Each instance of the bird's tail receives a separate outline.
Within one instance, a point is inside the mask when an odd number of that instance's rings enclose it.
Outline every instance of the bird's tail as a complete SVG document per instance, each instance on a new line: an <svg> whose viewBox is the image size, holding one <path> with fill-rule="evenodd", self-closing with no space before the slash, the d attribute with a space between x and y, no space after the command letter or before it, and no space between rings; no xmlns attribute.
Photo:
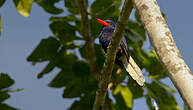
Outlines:
<svg viewBox="0 0 193 110"><path fill-rule="evenodd" d="M130 55L129 61L129 63L125 57L123 62L124 64L124 66L126 70L133 79L136 80L137 83L141 86L143 86L145 81L145 79L143 75L141 70L135 62L131 56Z"/></svg>

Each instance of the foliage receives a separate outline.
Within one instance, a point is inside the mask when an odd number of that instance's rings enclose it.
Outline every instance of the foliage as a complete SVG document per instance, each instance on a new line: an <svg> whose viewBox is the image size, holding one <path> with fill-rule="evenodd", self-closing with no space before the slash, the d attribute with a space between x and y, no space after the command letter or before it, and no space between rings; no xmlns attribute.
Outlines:
<svg viewBox="0 0 193 110"><path fill-rule="evenodd" d="M32 6L33 0L13 0L16 7L18 11L22 16L27 17L29 16Z"/></svg>
<svg viewBox="0 0 193 110"><path fill-rule="evenodd" d="M4 101L8 99L9 97L10 99L10 95L8 94L9 90L9 87L13 85L14 84L14 80L13 79L9 77L10 76L4 73L0 73L0 110L17 110L17 109L10 106L4 103Z"/></svg>
<svg viewBox="0 0 193 110"><path fill-rule="evenodd" d="M60 72L56 75L54 79L49 83L49 87L58 88L64 88L63 94L63 98L80 98L74 102L68 110L88 110L92 109L92 107L97 87L97 82L94 77L90 70L90 65L88 64L88 60L86 56L85 46L85 42L81 35L80 28L81 27L80 18L77 0L64 0L65 12L65 17L63 7L59 7L55 6L59 1L61 4L61 0L28 0L30 1L22 0L13 0L19 13L25 17L29 16L30 12L33 2L37 3L41 7L48 13L52 15L50 19L50 23L49 27L53 34L47 38L40 41L38 45L28 57L27 61L31 62L34 64L43 62L47 61L48 63L44 69L38 74L38 78L42 78L44 75L48 74L55 68L59 68ZM128 75L124 69L120 69L117 65L114 69L111 81L112 86L110 89L115 100L116 101L109 100L110 107L107 109L119 110L132 109L134 99L145 97L150 110L153 110L152 99L154 99L158 105L161 110L178 110L179 108L173 95L174 90L168 86L163 84L160 80L161 79L168 77L159 60L153 49L149 51L142 48L145 42L147 42L146 37L146 33L140 20L139 16L137 12L135 12L135 21L130 20L127 26L124 34L126 37L128 44L130 48L130 52L132 56L141 69L145 70L147 75L146 79L151 80L146 83L147 88L145 89L138 86L134 80ZM100 71L102 67L104 62L104 52L99 44L95 42L101 30L100 24L96 22L96 17L103 19L110 19L116 22L120 13L120 9L122 2L121 0L108 0L104 2L104 0L85 0L88 8L89 16L89 20L91 27L91 33L95 43L95 47L97 59L97 63ZM4 96L1 102L10 96L6 93L1 92ZM0 7L1 7L6 0L1 0ZM1 25L1 19L0 22Z"/></svg>

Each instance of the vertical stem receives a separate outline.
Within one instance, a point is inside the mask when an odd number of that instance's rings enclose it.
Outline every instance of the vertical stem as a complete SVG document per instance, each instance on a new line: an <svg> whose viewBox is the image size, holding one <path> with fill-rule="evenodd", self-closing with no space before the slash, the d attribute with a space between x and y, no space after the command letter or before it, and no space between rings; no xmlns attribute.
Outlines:
<svg viewBox="0 0 193 110"><path fill-rule="evenodd" d="M132 8L132 1L130 0L125 0L124 5L121 11L121 13L119 17L118 22L117 21L115 32L113 33L112 40L108 48L107 55L106 59L105 60L101 74L100 81L99 79L98 89L96 93L95 101L94 103L93 110L103 110L105 99L107 92L107 86L112 74L113 66L114 63L117 50L118 47L122 38L123 34L123 32L128 21L128 18L131 12Z"/></svg>

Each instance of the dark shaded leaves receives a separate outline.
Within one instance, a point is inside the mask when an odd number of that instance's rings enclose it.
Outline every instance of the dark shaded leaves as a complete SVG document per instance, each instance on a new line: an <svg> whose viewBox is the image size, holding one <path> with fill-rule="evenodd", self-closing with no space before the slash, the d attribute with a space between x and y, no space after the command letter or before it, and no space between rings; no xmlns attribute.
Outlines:
<svg viewBox="0 0 193 110"><path fill-rule="evenodd" d="M78 0L64 0L65 6L66 9L70 12L74 14L76 14L80 13L78 7ZM85 0L87 4L85 5L88 5L88 0Z"/></svg>
<svg viewBox="0 0 193 110"><path fill-rule="evenodd" d="M43 71L39 73L37 77L40 78L44 77L42 76L46 74L47 74L53 70L55 66L55 63L53 62L49 62L46 67L42 70Z"/></svg>
<svg viewBox="0 0 193 110"><path fill-rule="evenodd" d="M8 105L3 103L6 99L10 98L10 95L8 93L9 90L10 92L9 87L14 84L14 80L7 74L3 73L0 73L0 110L16 110L16 109Z"/></svg>
<svg viewBox="0 0 193 110"><path fill-rule="evenodd" d="M137 84L135 80L134 80L130 77L129 77L127 85L132 93L133 97L134 98L138 98L143 97L143 92L144 92L142 87Z"/></svg>
<svg viewBox="0 0 193 110"><path fill-rule="evenodd" d="M61 43L62 44L64 45L62 46L69 46L73 44L73 40L76 40L81 39L77 37L75 33L77 28L74 26L73 26L66 21L65 18L64 19L60 19L60 21L58 18L57 22L55 18L55 21L50 24L50 28L55 36L58 37ZM74 48L73 45L72 48Z"/></svg>
<svg viewBox="0 0 193 110"><path fill-rule="evenodd" d="M0 0L0 9L2 7L6 0Z"/></svg>
<svg viewBox="0 0 193 110"><path fill-rule="evenodd" d="M142 25L136 22L130 20L128 23L128 24L125 31L125 35L128 39L130 41L133 43L135 43L142 42L138 44L140 44L141 47L143 43L146 39L145 32L145 31Z"/></svg>
<svg viewBox="0 0 193 110"><path fill-rule="evenodd" d="M31 54L28 56L27 61L36 62L40 62L52 59L56 56L57 51L60 45L59 41L52 37L48 37L50 38L43 39Z"/></svg>
<svg viewBox="0 0 193 110"><path fill-rule="evenodd" d="M0 76L0 90L6 88L7 88L14 84L14 80L10 78L7 74L1 73Z"/></svg>
<svg viewBox="0 0 193 110"><path fill-rule="evenodd" d="M10 97L10 96L7 92L1 91L0 92L0 103L1 103Z"/></svg>
<svg viewBox="0 0 193 110"><path fill-rule="evenodd" d="M58 8L54 6L55 4L56 3L60 1L61 0L35 0L35 2L39 5L47 12L51 14L61 14L63 11L63 9Z"/></svg>
<svg viewBox="0 0 193 110"><path fill-rule="evenodd" d="M162 83L160 86L160 82L154 81L150 84L146 84L148 90L148 94L154 98L158 105L160 110L180 110L179 106L178 106L176 101L174 97L171 92L166 89L165 90L165 86L164 88Z"/></svg>
<svg viewBox="0 0 193 110"><path fill-rule="evenodd" d="M100 15L100 17L104 17L100 19L104 19L108 18L109 20L109 18L114 16L118 16L120 12L119 8L121 4L121 0L108 0L104 2L104 0L97 0L91 5L90 12L90 13L94 14L98 16Z"/></svg>
<svg viewBox="0 0 193 110"><path fill-rule="evenodd" d="M95 94L91 92L91 93L86 94L82 94L85 96L80 97L80 100L75 101L68 110L84 110L82 109L87 110L91 110L93 105Z"/></svg>
<svg viewBox="0 0 193 110"><path fill-rule="evenodd" d="M17 109L12 107L6 104L1 104L0 102L0 110L19 110Z"/></svg>

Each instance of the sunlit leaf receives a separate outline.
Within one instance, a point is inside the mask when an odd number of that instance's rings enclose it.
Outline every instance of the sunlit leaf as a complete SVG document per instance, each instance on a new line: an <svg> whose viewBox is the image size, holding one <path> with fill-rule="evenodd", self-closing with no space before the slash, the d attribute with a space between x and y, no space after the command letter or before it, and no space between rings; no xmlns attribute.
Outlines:
<svg viewBox="0 0 193 110"><path fill-rule="evenodd" d="M6 88L7 88L14 84L14 80L10 77L8 77L10 76L4 73L0 73L0 90Z"/></svg>
<svg viewBox="0 0 193 110"><path fill-rule="evenodd" d="M116 99L116 103L112 105L115 110L131 110L131 108L128 108L122 97L121 93L119 93L115 95L114 98Z"/></svg>
<svg viewBox="0 0 193 110"><path fill-rule="evenodd" d="M128 108L132 108L132 104L133 98L132 100L133 96L132 93L128 87L126 86L117 85L117 86L113 92L114 95L118 95L116 94L120 93L125 103Z"/></svg>
<svg viewBox="0 0 193 110"><path fill-rule="evenodd" d="M27 17L31 14L30 13L32 6L34 0L14 0L15 5L18 11L22 16Z"/></svg>

